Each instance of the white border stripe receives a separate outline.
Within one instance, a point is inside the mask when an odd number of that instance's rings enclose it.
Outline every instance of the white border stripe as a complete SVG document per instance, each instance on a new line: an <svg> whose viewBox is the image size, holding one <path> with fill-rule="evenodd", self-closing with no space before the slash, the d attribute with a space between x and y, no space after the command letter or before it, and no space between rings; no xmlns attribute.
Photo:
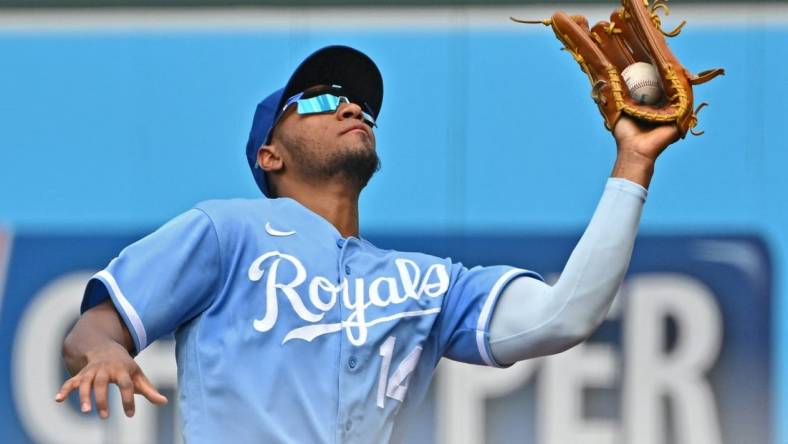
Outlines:
<svg viewBox="0 0 788 444"><path fill-rule="evenodd" d="M0 314L2 314L3 301L5 296L5 285L7 276L7 272L10 265L10 260L13 243L13 232L9 229L0 226Z"/></svg>
<svg viewBox="0 0 788 444"><path fill-rule="evenodd" d="M499 367L488 354L485 338L484 334L490 317L493 304L501 290L501 287L511 279L514 275L527 273L527 270L517 269L513 269L501 275L490 291L481 310L478 320L476 332L476 337L477 347L482 358L488 366Z"/></svg>
<svg viewBox="0 0 788 444"><path fill-rule="evenodd" d="M103 270L95 274L94 277L99 278L108 284L111 288L112 292L116 297L120 304L122 309L127 316L134 329L139 342L139 350L136 352L141 352L147 345L147 335L143 324L138 314L122 292L113 276L107 271L107 270Z"/></svg>
<svg viewBox="0 0 788 444"><path fill-rule="evenodd" d="M528 27L511 23L508 18L512 16L537 19L549 17L556 9L586 15L591 23L608 18L615 6L561 3L548 6L542 5L519 6L411 7L312 7L308 8L278 7L135 8L37 9L17 9L5 11L0 15L0 31L15 31L53 32L72 31L84 32L97 31L150 30L169 31L202 29L215 32L242 31L259 33L269 31L321 29L378 31L384 29L415 30L428 31L440 29L485 27L505 31L541 31L540 26ZM715 3L685 4L678 3L671 4L672 15L665 21L668 28L682 20L687 20L690 25L730 25L757 26L772 24L788 24L788 4Z"/></svg>

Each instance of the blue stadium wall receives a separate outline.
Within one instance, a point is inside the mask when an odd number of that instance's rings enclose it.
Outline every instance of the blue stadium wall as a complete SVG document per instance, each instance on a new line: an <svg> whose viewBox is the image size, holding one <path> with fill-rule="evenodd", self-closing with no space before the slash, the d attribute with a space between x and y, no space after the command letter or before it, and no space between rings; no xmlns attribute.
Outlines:
<svg viewBox="0 0 788 444"><path fill-rule="evenodd" d="M424 249L478 263L518 260L512 246L525 249L520 265L545 273L557 271L592 213L614 160L615 146L589 96L587 80L547 28L512 25L507 15L541 18L554 7L470 8L408 9L256 9L8 11L0 20L0 220L5 228L0 233L0 407L0 433L15 442L30 442L37 436L21 413L17 363L32 351L18 348L28 309L51 284L68 273L95 271L127 244L203 199L259 196L243 154L255 103L285 82L295 65L313 50L327 44L347 44L365 51L378 63L385 80L384 104L376 136L383 167L361 197L362 232L389 245ZM668 150L659 161L644 214L633 272L695 270L709 288L715 288L726 329L721 362L747 362L726 372L716 367L713 385L717 398L732 404L755 398L761 427L754 442L788 443L788 268L788 206L783 195L788 186L787 72L788 8L778 4L674 7L673 14L690 20L685 32L670 44L692 71L723 66L728 75L696 89L696 100L712 104L700 114L701 137L689 137ZM727 273L694 263L688 245L707 240L740 271ZM747 423L748 418L718 403L717 417ZM743 429L721 434L725 443L753 435ZM734 386L745 377L761 379L740 394ZM608 7L585 6L593 19L602 19ZM77 316L77 306L72 302L61 309Z"/></svg>

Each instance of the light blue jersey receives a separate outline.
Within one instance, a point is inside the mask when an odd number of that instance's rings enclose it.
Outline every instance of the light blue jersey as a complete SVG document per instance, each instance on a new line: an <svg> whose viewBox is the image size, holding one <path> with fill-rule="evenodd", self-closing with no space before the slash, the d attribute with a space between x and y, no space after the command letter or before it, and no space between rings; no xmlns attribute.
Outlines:
<svg viewBox="0 0 788 444"><path fill-rule="evenodd" d="M533 272L502 266L467 268L443 258L380 249L363 239L343 238L333 225L290 198L273 199L208 201L175 218L154 233L129 246L88 284L82 306L83 312L110 296L132 335L137 352L164 335L175 331L183 435L188 443L381 443L397 441L409 412L423 400L440 357L471 363L496 366L488 345L488 325L497 297L510 280Z"/></svg>

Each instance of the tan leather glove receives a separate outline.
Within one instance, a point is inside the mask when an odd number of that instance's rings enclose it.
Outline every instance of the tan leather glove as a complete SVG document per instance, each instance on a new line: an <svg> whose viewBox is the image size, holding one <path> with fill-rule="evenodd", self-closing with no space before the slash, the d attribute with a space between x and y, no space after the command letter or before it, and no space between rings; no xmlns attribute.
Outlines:
<svg viewBox="0 0 788 444"><path fill-rule="evenodd" d="M658 10L669 12L663 0L656 0L650 4L648 0L622 0L622 7L613 11L610 22L602 21L590 28L585 17L577 15L570 16L558 10L551 19L536 21L512 19L516 22L551 26L556 35L590 79L592 86L592 96L604 118L606 127L612 131L622 114L654 124L676 124L682 138L698 124L697 113L706 103L694 108L692 86L704 83L724 73L724 69L711 69L693 76L678 60L668 46L664 36L674 37L678 35L685 23L669 33L662 30ZM644 105L633 99L621 75L624 69L637 62L646 62L655 67L659 77L663 92L661 101L653 105Z"/></svg>

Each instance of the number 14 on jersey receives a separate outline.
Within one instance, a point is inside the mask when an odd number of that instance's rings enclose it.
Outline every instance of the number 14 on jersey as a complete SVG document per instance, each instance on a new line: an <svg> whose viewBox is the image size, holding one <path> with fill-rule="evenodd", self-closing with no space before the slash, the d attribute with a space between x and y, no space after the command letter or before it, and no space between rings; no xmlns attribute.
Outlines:
<svg viewBox="0 0 788 444"><path fill-rule="evenodd" d="M416 346L403 360L390 377L388 376L396 340L395 336L389 336L384 343L380 346L379 353L382 359L378 382L377 399L377 406L382 409L386 397L392 398L402 403L408 388L407 382L410 375L416 367L422 351L422 346Z"/></svg>

